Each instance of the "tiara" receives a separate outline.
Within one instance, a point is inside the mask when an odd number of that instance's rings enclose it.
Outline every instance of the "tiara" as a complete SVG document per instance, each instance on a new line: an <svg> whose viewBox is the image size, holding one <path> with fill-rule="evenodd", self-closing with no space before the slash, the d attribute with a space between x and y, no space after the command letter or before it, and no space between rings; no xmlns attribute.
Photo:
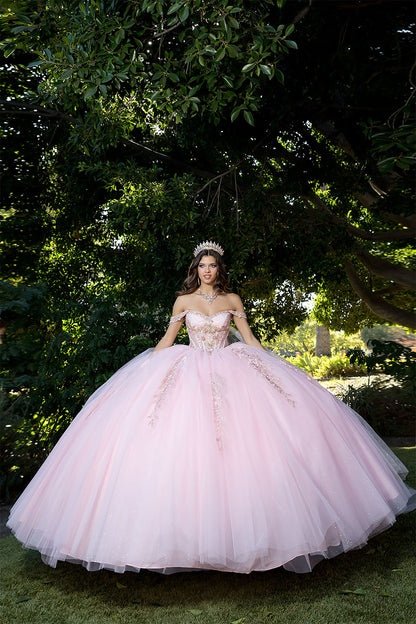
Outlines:
<svg viewBox="0 0 416 624"><path fill-rule="evenodd" d="M216 243L212 241L204 241L204 242L200 244L196 247L194 251L194 255L195 257L203 250L212 250L216 251L219 255L223 255L224 251L221 246Z"/></svg>

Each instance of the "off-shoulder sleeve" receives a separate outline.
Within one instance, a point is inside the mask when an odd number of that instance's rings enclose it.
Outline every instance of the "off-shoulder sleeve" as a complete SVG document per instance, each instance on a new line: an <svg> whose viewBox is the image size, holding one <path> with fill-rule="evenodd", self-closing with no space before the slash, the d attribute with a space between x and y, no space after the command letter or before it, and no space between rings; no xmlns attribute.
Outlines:
<svg viewBox="0 0 416 624"><path fill-rule="evenodd" d="M188 311L184 311L180 313L180 314L172 316L170 319L169 324L171 324L178 321L183 319L186 316L187 312Z"/></svg>
<svg viewBox="0 0 416 624"><path fill-rule="evenodd" d="M246 319L247 317L245 313L243 312L239 312L234 310L230 310L234 317L235 316L239 318L243 318Z"/></svg>

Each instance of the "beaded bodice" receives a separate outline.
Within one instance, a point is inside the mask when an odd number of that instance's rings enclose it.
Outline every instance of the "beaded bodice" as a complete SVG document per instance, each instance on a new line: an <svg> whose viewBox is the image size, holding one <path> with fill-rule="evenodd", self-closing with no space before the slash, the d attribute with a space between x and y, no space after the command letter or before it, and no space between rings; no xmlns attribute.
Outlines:
<svg viewBox="0 0 416 624"><path fill-rule="evenodd" d="M231 315L241 318L247 318L243 312L238 312L234 310L225 310L217 312L209 316L201 312L194 310L187 310L171 318L170 323L178 321L186 317L186 324L191 348L199 349L210 352L226 347L228 343L228 337Z"/></svg>

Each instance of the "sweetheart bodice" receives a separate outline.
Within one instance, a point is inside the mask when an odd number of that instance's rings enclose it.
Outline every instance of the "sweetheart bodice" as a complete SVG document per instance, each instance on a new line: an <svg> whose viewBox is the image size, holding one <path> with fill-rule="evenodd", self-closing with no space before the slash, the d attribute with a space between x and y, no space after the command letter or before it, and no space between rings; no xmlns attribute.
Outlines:
<svg viewBox="0 0 416 624"><path fill-rule="evenodd" d="M186 325L191 347L209 352L223 348L228 345L228 334L230 325L231 315L241 318L246 318L245 313L232 310L225 310L219 311L209 316L196 310L187 310L175 316L171 317L171 323L181 320L186 316Z"/></svg>

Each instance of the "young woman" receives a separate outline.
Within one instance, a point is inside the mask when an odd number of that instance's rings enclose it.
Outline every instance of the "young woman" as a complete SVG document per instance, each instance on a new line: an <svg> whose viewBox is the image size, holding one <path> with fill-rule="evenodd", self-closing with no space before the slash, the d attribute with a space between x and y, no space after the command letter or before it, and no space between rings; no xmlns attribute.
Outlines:
<svg viewBox="0 0 416 624"><path fill-rule="evenodd" d="M8 526L25 546L41 551L43 560L54 567L59 560L81 563L90 570L105 568L117 571L148 569L166 572L188 569L211 569L246 573L279 567L298 572L309 572L318 561L364 545L369 538L392 525L397 515L415 507L416 492L403 484L406 468L359 415L339 401L305 373L262 348L248 326L240 297L230 292L220 246L208 240L197 247L185 284L175 303L169 328L159 344L126 364L92 395L11 510ZM184 320L189 334L190 345L172 345ZM228 344L229 321L233 320L244 341Z"/></svg>

